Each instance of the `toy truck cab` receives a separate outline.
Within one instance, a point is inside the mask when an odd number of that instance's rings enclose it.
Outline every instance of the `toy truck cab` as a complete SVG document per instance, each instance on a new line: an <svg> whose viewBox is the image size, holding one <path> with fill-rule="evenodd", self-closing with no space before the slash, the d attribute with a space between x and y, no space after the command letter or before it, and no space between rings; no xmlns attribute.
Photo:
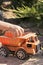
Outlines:
<svg viewBox="0 0 43 65"><path fill-rule="evenodd" d="M35 54L41 49L41 45L39 40L36 34L34 33L30 33L24 36L20 37L23 41L24 40L21 45L23 46L20 48L22 48L29 54Z"/></svg>

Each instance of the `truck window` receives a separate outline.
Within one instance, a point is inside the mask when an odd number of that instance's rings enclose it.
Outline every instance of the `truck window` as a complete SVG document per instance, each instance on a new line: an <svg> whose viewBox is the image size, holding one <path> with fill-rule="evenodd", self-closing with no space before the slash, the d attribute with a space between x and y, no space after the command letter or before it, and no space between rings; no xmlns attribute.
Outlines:
<svg viewBox="0 0 43 65"><path fill-rule="evenodd" d="M38 37L35 37L35 41L39 40L38 39Z"/></svg>
<svg viewBox="0 0 43 65"><path fill-rule="evenodd" d="M34 42L34 41L32 37L30 37L28 42Z"/></svg>

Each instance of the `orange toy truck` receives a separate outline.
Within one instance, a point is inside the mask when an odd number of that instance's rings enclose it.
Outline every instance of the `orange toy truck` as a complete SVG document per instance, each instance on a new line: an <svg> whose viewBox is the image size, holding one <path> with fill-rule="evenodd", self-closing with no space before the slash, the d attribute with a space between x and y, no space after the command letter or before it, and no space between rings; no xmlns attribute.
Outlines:
<svg viewBox="0 0 43 65"><path fill-rule="evenodd" d="M28 32L24 32L24 29L22 27L8 23L1 21L0 22L0 53L1 55L7 57L5 56L9 56L7 55L11 53L16 55L17 57L17 58L21 59L21 60L26 58L28 56L26 55L31 55L35 54L41 49L41 45L39 40L36 34L37 33Z"/></svg>

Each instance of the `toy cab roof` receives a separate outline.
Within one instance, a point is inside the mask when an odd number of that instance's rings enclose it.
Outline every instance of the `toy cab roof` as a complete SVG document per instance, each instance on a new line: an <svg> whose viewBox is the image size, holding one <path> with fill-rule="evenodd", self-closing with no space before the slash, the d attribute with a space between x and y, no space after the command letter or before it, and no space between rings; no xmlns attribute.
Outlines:
<svg viewBox="0 0 43 65"><path fill-rule="evenodd" d="M37 37L36 33L29 33L23 36L18 37L21 38L26 39L33 36L35 37L36 35Z"/></svg>

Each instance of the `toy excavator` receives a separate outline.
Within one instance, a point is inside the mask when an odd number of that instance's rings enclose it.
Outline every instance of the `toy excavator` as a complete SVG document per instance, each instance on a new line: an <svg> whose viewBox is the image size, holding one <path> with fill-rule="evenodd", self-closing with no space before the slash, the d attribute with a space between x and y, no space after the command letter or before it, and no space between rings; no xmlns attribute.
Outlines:
<svg viewBox="0 0 43 65"><path fill-rule="evenodd" d="M18 57L16 58L22 59L20 60L26 59L27 55L33 55L37 53L41 48L41 45L39 40L36 34L37 33L29 32L25 32L23 28L19 26L12 24L6 22L0 21L0 54L3 56L7 57L9 53L10 54L11 53L16 55Z"/></svg>

